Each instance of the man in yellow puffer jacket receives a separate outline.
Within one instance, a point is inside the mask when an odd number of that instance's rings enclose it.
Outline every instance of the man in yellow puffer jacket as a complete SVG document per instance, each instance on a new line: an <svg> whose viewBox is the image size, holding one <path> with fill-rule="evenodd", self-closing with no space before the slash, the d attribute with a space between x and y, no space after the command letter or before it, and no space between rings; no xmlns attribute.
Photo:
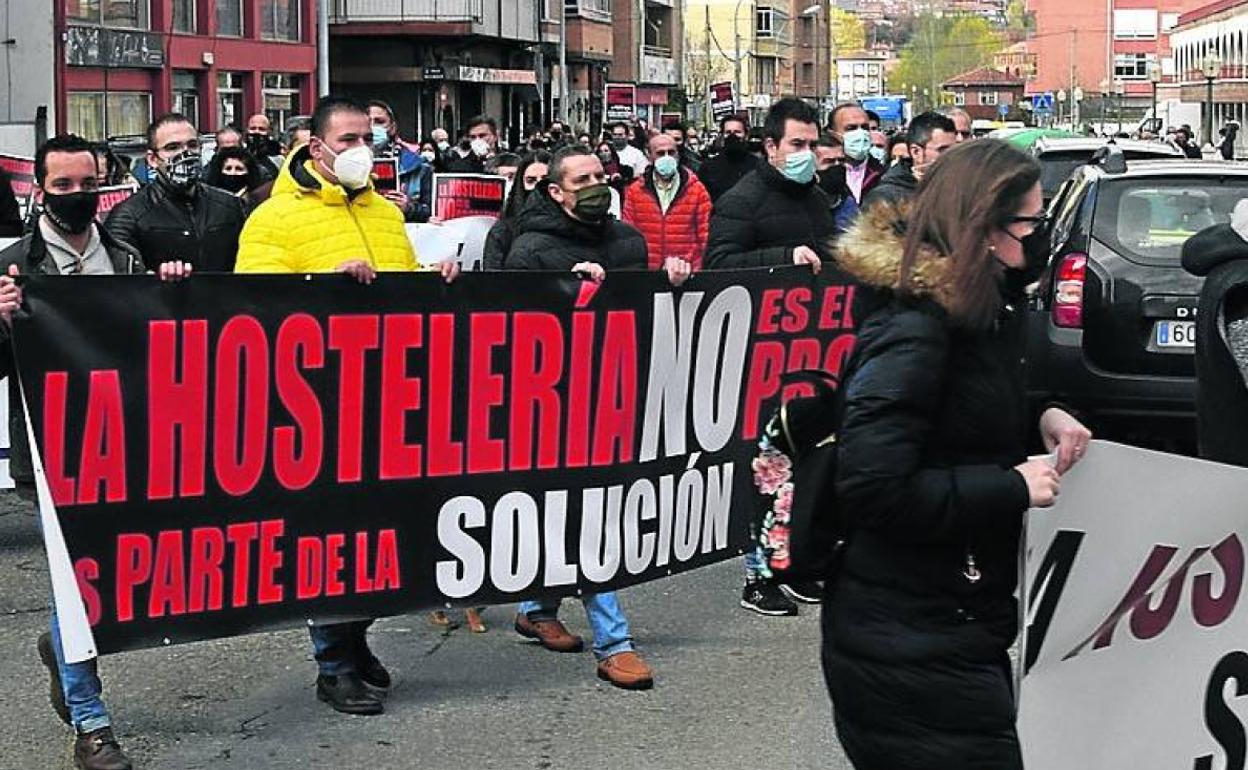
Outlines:
<svg viewBox="0 0 1248 770"><path fill-rule="evenodd" d="M282 169L269 197L249 218L241 234L235 271L242 273L281 273L346 272L367 283L375 271L409 271L421 269L406 233L402 211L372 188L371 127L367 113L356 101L339 97L324 97L318 104L312 119L312 136L308 143L294 150ZM442 274L450 280L456 272L457 265L442 264Z"/></svg>
<svg viewBox="0 0 1248 770"><path fill-rule="evenodd" d="M375 191L371 184L372 159L370 122L365 107L349 99L328 96L319 101L312 118L312 138L294 152L283 166L270 197L249 218L241 234L235 273L288 273L343 272L366 284L373 280L377 271L412 271L419 268L398 207ZM317 696L339 712L364 715L381 714L384 706L376 691L390 687L391 676L370 650L366 636L371 620L316 625L309 628L318 665ZM442 263L441 273L449 283L459 271L457 263Z"/></svg>

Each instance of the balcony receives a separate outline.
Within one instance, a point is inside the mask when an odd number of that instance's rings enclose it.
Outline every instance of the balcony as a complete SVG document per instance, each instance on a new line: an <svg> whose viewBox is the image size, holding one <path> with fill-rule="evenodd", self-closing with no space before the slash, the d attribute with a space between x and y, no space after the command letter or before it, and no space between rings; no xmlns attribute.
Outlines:
<svg viewBox="0 0 1248 770"><path fill-rule="evenodd" d="M329 16L330 24L391 22L404 23L452 23L457 22L480 23L483 15L483 0L332 0Z"/></svg>

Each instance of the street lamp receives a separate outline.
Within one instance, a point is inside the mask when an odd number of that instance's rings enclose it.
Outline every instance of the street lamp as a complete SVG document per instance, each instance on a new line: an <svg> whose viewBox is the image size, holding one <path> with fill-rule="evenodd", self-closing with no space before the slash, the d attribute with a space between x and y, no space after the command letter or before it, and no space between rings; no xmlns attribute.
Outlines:
<svg viewBox="0 0 1248 770"><path fill-rule="evenodd" d="M1103 79L1099 84L1101 99L1101 115L1100 124L1098 128L1098 135L1105 135L1105 131L1107 111L1107 103L1110 97L1110 90L1111 84L1108 79Z"/></svg>
<svg viewBox="0 0 1248 770"><path fill-rule="evenodd" d="M1152 85L1152 121L1149 126L1154 128L1153 133L1160 134L1162 128L1158 112L1158 86L1162 79L1162 69L1159 63L1153 62L1149 68L1149 79Z"/></svg>
<svg viewBox="0 0 1248 770"><path fill-rule="evenodd" d="M1216 53L1210 53L1205 58L1202 65L1202 72L1207 82L1207 105L1205 119L1205 132L1207 145L1213 145L1213 118L1214 100L1213 85L1221 70L1221 59Z"/></svg>
<svg viewBox="0 0 1248 770"><path fill-rule="evenodd" d="M1078 125L1081 119L1081 103L1084 98L1084 93L1081 86L1075 86L1072 96L1073 97L1071 118L1072 130Z"/></svg>

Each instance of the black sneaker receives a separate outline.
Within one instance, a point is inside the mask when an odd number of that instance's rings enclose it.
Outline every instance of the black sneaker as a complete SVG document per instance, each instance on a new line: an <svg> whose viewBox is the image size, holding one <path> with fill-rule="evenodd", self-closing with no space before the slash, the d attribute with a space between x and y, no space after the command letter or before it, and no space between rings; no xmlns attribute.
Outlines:
<svg viewBox="0 0 1248 770"><path fill-rule="evenodd" d="M786 596L795 601L808 604L820 604L824 586L815 581L797 583L781 584L780 588Z"/></svg>
<svg viewBox="0 0 1248 770"><path fill-rule="evenodd" d="M76 767L82 770L132 770L131 762L122 750L110 727L105 727L86 734L79 734L76 738L73 749Z"/></svg>
<svg viewBox="0 0 1248 770"><path fill-rule="evenodd" d="M794 616L798 614L798 606L786 596L774 582L766 581L759 581L745 584L740 604L744 608L766 616Z"/></svg>

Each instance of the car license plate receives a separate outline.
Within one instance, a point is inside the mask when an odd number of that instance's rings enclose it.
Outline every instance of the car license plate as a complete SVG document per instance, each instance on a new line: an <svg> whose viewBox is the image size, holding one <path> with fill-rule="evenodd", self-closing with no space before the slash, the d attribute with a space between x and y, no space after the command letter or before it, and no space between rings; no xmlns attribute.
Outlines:
<svg viewBox="0 0 1248 770"><path fill-rule="evenodd" d="M1154 331L1154 337L1158 347L1179 348L1195 348L1195 321L1156 321Z"/></svg>

